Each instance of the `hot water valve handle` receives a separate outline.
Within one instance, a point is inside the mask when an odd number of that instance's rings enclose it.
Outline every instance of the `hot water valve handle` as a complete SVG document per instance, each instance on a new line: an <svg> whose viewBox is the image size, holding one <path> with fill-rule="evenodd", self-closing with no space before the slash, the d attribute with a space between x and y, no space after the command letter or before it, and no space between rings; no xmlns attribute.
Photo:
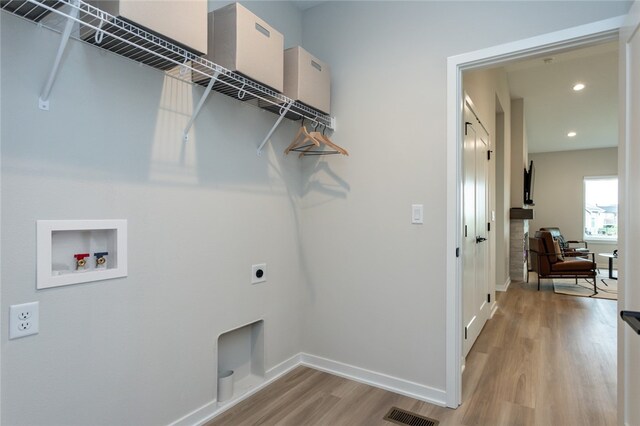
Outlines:
<svg viewBox="0 0 640 426"><path fill-rule="evenodd" d="M89 257L90 253L83 253L79 254L74 254L74 258L76 259L76 269L78 270L84 268L86 265L87 260L85 258Z"/></svg>

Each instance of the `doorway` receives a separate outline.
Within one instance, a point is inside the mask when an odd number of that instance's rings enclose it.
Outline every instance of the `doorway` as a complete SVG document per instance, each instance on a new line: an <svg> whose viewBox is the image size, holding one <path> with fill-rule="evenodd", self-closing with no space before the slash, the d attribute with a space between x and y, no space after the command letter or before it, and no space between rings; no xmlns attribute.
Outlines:
<svg viewBox="0 0 640 426"><path fill-rule="evenodd" d="M460 151L464 134L463 105L461 78L463 71L500 64L517 59L547 54L600 42L617 40L619 31L623 22L623 18L614 18L603 21L483 50L448 58L448 124L447 155L448 173L447 184L448 194L447 209L448 213L447 230L448 237L447 268L447 328L446 348L448 364L446 374L447 406L454 408L461 403L462 378L460 361L463 353L463 316L461 278L463 274L462 263L457 256L462 241L463 225L462 203L463 181L464 177L461 164L463 155Z"/></svg>

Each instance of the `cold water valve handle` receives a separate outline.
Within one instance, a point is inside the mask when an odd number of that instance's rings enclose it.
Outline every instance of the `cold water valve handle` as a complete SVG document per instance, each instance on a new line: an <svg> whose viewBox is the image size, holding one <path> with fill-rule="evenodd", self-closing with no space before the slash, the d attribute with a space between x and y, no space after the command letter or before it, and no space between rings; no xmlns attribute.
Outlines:
<svg viewBox="0 0 640 426"><path fill-rule="evenodd" d="M76 259L76 270L84 269L86 265L87 260L85 258L89 257L90 253L82 253L80 254L74 254L74 258Z"/></svg>
<svg viewBox="0 0 640 426"><path fill-rule="evenodd" d="M108 252L96 252L98 253L94 253L94 255L96 259L96 268L102 268L106 267L106 257L104 257L108 255Z"/></svg>

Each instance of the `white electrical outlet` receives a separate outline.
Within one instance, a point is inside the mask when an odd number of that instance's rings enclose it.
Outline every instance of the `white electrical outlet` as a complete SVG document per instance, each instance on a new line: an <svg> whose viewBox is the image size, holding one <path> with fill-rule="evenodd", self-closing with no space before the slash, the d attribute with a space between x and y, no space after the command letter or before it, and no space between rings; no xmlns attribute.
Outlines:
<svg viewBox="0 0 640 426"><path fill-rule="evenodd" d="M10 305L9 332L9 339L13 339L35 334L39 333L39 302L32 302L23 304L15 305Z"/></svg>
<svg viewBox="0 0 640 426"><path fill-rule="evenodd" d="M255 284L267 281L267 267L266 263L262 263L264 264L260 264L252 265L252 269L251 284Z"/></svg>

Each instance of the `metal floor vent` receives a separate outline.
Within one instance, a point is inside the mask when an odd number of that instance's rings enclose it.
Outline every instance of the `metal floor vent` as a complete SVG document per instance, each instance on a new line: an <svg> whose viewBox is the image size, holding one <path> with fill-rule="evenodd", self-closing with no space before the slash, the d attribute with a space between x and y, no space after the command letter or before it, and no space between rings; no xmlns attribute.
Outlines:
<svg viewBox="0 0 640 426"><path fill-rule="evenodd" d="M400 425L419 426L435 426L439 425L439 421L432 419L419 415L413 413L393 406L383 419Z"/></svg>

